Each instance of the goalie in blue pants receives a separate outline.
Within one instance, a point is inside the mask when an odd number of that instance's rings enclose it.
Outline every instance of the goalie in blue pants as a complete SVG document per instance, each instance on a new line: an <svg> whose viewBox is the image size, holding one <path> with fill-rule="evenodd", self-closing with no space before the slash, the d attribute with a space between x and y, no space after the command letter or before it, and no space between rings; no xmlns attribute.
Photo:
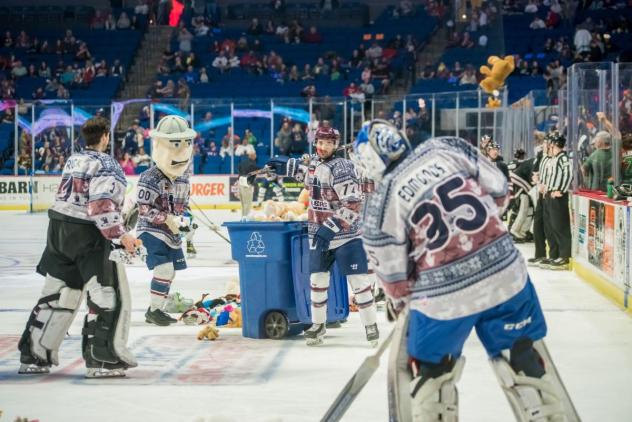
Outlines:
<svg viewBox="0 0 632 422"><path fill-rule="evenodd" d="M500 218L509 198L506 178L494 165L464 139L453 137L432 138L413 150L405 136L387 121L375 120L362 127L354 146L356 161L377 185L376 191L368 197L363 216L362 236L368 257L389 298L388 307L391 316L396 317L402 310L393 340L389 381L390 420L415 421L458 421L458 395L456 386L466 360L461 355L464 342L474 328L491 358L491 363L518 421L575 421L579 419L545 346L546 324L535 290L529 278L525 263Z"/></svg>

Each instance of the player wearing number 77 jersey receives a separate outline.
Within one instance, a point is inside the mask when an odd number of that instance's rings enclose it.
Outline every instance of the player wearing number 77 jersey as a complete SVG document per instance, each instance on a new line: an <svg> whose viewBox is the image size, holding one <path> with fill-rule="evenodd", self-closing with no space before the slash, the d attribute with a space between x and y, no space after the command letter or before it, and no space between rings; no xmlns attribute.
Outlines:
<svg viewBox="0 0 632 422"><path fill-rule="evenodd" d="M402 335L395 337L391 361L400 371L390 370L391 420L454 421L458 420L458 398L456 386L464 364L461 354L464 342L474 327L490 357L494 369L518 420L559 421L574 420L572 406L541 339L546 335L546 325L535 290L529 279L524 260L514 245L500 217L509 199L507 180L493 164L464 139L452 137L433 138L412 149L404 134L387 121L375 120L363 126L354 145L356 161L376 183L376 191L368 197L363 219L362 236L371 263L389 298L392 315L403 310L407 318L398 323ZM400 385L409 385L409 391L397 392Z"/></svg>
<svg viewBox="0 0 632 422"><path fill-rule="evenodd" d="M376 307L372 291L372 283L368 273L368 261L360 237L360 215L364 197L361 186L361 180L352 161L334 155L340 138L338 132L329 126L321 126L315 133L316 156L310 158L306 165L295 159L289 159L287 163L287 174L303 181L310 194L308 213L308 229L310 240L310 273L312 326L304 333L308 345L321 344L324 336L327 311L327 292L329 285L331 268L335 261L342 274L346 276L353 290L359 310L361 320L365 328L367 341L373 346L377 345L379 334L376 322Z"/></svg>

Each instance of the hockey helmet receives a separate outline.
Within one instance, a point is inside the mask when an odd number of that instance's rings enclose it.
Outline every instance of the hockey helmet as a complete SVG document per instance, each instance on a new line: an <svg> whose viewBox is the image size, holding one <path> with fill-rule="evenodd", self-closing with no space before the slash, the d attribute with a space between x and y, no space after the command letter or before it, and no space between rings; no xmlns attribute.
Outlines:
<svg viewBox="0 0 632 422"><path fill-rule="evenodd" d="M149 134L152 139L152 159L160 170L167 176L172 179L183 175L189 167L193 153L193 139L197 136L197 132L191 128L186 120L182 117L175 115L169 115L162 118L158 123L155 129L151 130Z"/></svg>
<svg viewBox="0 0 632 422"><path fill-rule="evenodd" d="M316 149L318 156L322 159L327 159L333 156L337 147L339 142L340 136L338 131L332 127L323 125L318 128L315 134ZM334 147L331 151L321 148L318 143L319 140L328 140L332 141Z"/></svg>
<svg viewBox="0 0 632 422"><path fill-rule="evenodd" d="M524 149L520 148L514 151L514 158L518 160L522 160L524 159L526 155L526 151Z"/></svg>
<svg viewBox="0 0 632 422"><path fill-rule="evenodd" d="M353 159L358 166L362 167L367 177L375 181L380 181L388 167L412 150L411 144L406 137L398 128L388 121L380 119L375 119L364 124L359 132L353 145L354 149Z"/></svg>
<svg viewBox="0 0 632 422"><path fill-rule="evenodd" d="M566 139L565 136L558 131L557 130L553 130L547 134L546 139L549 144L556 146L559 148L564 148L566 143Z"/></svg>

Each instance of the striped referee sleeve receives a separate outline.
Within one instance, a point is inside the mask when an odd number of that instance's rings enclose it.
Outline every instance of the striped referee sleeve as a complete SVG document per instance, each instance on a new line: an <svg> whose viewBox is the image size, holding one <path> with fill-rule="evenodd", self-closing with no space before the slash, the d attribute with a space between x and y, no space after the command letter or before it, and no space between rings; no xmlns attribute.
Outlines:
<svg viewBox="0 0 632 422"><path fill-rule="evenodd" d="M559 191L563 193L567 192L570 186L572 180L572 176L570 164L567 154L563 151L554 158L554 164L552 167L552 173L550 177L549 187L549 191Z"/></svg>

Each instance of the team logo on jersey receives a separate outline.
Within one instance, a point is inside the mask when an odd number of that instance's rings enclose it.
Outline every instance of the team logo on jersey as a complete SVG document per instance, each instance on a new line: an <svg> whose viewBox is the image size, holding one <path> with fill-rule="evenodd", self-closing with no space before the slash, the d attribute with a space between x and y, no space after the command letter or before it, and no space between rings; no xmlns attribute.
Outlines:
<svg viewBox="0 0 632 422"><path fill-rule="evenodd" d="M247 250L249 254L247 257L265 257L268 255L262 255L265 250L265 244L263 241L261 233L257 232L253 232L250 237L247 243Z"/></svg>

